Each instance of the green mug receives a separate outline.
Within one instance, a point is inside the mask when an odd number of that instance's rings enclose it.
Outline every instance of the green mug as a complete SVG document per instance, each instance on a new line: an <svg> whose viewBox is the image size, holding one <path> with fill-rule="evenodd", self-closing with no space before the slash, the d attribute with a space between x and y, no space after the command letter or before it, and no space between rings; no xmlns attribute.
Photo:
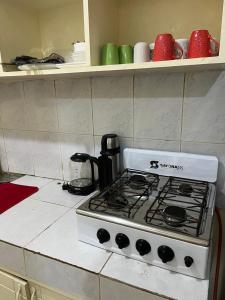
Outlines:
<svg viewBox="0 0 225 300"><path fill-rule="evenodd" d="M102 47L101 56L101 64L104 65L108 65L119 64L119 55L118 46L116 44L110 43L108 43Z"/></svg>
<svg viewBox="0 0 225 300"><path fill-rule="evenodd" d="M133 47L129 45L121 45L119 48L119 60L120 64L126 64L133 63Z"/></svg>

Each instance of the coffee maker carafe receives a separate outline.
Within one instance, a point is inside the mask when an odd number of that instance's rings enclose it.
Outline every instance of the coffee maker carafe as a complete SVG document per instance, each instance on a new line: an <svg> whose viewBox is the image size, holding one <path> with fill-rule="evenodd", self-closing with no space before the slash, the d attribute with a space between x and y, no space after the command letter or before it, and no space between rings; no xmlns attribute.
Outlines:
<svg viewBox="0 0 225 300"><path fill-rule="evenodd" d="M109 185L116 179L119 174L120 170L120 148L119 139L117 135L115 134L107 134L102 136L101 143L101 152L100 150L101 155L98 159L99 167L99 184L100 190L104 189L105 187Z"/></svg>
<svg viewBox="0 0 225 300"><path fill-rule="evenodd" d="M84 153L77 153L70 157L71 173L71 181L68 183L64 183L62 188L69 191L70 193L78 195L87 195L94 191L95 190L98 183L98 180L96 180L95 169L96 171L95 164L98 168L98 162L97 158L96 158Z"/></svg>

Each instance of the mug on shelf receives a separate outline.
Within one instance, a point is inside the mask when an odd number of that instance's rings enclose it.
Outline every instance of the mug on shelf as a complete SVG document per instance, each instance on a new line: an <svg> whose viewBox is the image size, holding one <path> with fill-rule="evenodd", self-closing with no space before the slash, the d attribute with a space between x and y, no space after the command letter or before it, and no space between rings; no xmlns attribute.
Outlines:
<svg viewBox="0 0 225 300"><path fill-rule="evenodd" d="M181 59L183 55L183 51L179 44L177 43L171 34L167 33L163 34L159 34L156 39L153 54L153 61L161 61L177 59Z"/></svg>
<svg viewBox="0 0 225 300"><path fill-rule="evenodd" d="M189 43L188 56L188 58L195 58L208 57L215 56L219 55L219 42L214 39L209 33L208 30L196 30L192 32Z"/></svg>
<svg viewBox="0 0 225 300"><path fill-rule="evenodd" d="M101 56L101 64L104 65L108 65L119 64L119 55L118 46L116 44L110 43L108 43L102 47Z"/></svg>
<svg viewBox="0 0 225 300"><path fill-rule="evenodd" d="M122 64L126 64L133 63L133 47L129 45L121 45L119 48L119 63Z"/></svg>
<svg viewBox="0 0 225 300"><path fill-rule="evenodd" d="M149 45L147 43L143 42L139 42L135 44L134 49L134 63L138 63L149 62L150 60L150 52Z"/></svg>
<svg viewBox="0 0 225 300"><path fill-rule="evenodd" d="M155 46L155 43L151 43L149 44L150 52L150 60L154 59L153 58L153 54Z"/></svg>
<svg viewBox="0 0 225 300"><path fill-rule="evenodd" d="M185 59L186 59L188 55L188 51L189 41L188 39L176 39L176 43L179 44L183 51L183 55L182 58Z"/></svg>

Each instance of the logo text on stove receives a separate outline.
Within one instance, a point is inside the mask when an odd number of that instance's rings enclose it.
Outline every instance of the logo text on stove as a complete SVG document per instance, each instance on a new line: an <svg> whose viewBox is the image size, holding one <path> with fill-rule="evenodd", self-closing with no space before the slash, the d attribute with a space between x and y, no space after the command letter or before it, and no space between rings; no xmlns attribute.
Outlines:
<svg viewBox="0 0 225 300"><path fill-rule="evenodd" d="M166 168L178 170L183 170L184 168L184 167L180 165L176 165L164 163L159 163L159 161L150 161L150 168L157 169L160 167L162 168Z"/></svg>
<svg viewBox="0 0 225 300"><path fill-rule="evenodd" d="M159 164L158 166L159 162L160 161L150 161L150 168L158 169L159 168Z"/></svg>

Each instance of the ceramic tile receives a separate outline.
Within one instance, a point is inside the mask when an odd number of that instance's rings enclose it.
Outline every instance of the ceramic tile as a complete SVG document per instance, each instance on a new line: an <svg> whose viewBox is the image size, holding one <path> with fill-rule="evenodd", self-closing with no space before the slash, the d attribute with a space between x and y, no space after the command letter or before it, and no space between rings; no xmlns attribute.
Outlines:
<svg viewBox="0 0 225 300"><path fill-rule="evenodd" d="M179 73L172 74L161 74L141 75L135 76L134 87L134 136L137 138L146 138L170 140L178 140L180 137L181 127L182 107L183 89L184 75Z"/></svg>
<svg viewBox="0 0 225 300"><path fill-rule="evenodd" d="M33 280L56 289L59 290L64 291L74 297L77 297L77 299L94 300L99 300L99 280L98 275L94 274L78 268L63 263L28 251L25 251L25 260L27 276Z"/></svg>
<svg viewBox="0 0 225 300"><path fill-rule="evenodd" d="M47 133L41 132L35 134L36 138L34 147L33 152L34 165L35 175L37 176L61 179L63 178L62 171L61 153L60 146L60 142L59 135L54 133Z"/></svg>
<svg viewBox="0 0 225 300"><path fill-rule="evenodd" d="M162 297L141 290L115 281L107 278L101 277L100 280L100 288L101 300L113 300L117 299L142 300L162 300Z"/></svg>
<svg viewBox="0 0 225 300"><path fill-rule="evenodd" d="M179 152L180 150L180 142L178 141L157 140L147 139L134 139L134 148L149 149L155 150L170 151L174 151Z"/></svg>
<svg viewBox="0 0 225 300"><path fill-rule="evenodd" d="M58 292L53 291L49 290L51 289L45 288L42 287L41 290L42 299L41 297L40 300L74 300L72 298L68 297L58 293ZM39 300L39 299L36 299L34 300Z"/></svg>
<svg viewBox="0 0 225 300"><path fill-rule="evenodd" d="M59 122L59 128L60 132L72 133L81 134L93 134L92 112L91 97L91 90L90 79L76 79L72 80L56 80L56 89L57 103Z"/></svg>
<svg viewBox="0 0 225 300"><path fill-rule="evenodd" d="M39 201L33 200L28 198L26 199L0 215L0 240L11 243L15 245L23 247L53 223L64 214L69 209L65 207Z"/></svg>
<svg viewBox="0 0 225 300"><path fill-rule="evenodd" d="M93 111L94 127L94 135L102 135L108 133L115 133L121 136L126 137L133 137L133 77L131 76L129 77L106 77L94 78L92 82Z"/></svg>
<svg viewBox="0 0 225 300"><path fill-rule="evenodd" d="M23 185L31 186L35 186L39 188L41 188L48 184L48 183L52 182L52 179L51 179L40 177L26 175L20 178L13 181L13 183Z"/></svg>
<svg viewBox="0 0 225 300"><path fill-rule="evenodd" d="M119 137L121 151L120 154L120 163L121 171L123 168L123 150L126 148L133 148L133 139L131 138L125 138ZM94 137L95 143L95 155L97 158L100 154L101 148L101 140L102 136L96 136Z"/></svg>
<svg viewBox="0 0 225 300"><path fill-rule="evenodd" d="M78 237L76 219L76 215L74 210L70 210L59 220L29 244L26 247L28 250L45 255L53 258L70 264L96 273L100 272L100 271L111 254L102 249L78 241Z"/></svg>
<svg viewBox="0 0 225 300"><path fill-rule="evenodd" d="M183 121L182 140L186 141L207 142L214 142L216 143L225 142L225 107L224 103L225 83L225 72L213 71L205 72L188 74L186 78Z"/></svg>
<svg viewBox="0 0 225 300"><path fill-rule="evenodd" d="M0 102L1 122L1 126L2 128L11 129L27 129L28 126L27 121L27 115L25 106L25 102L23 88L23 83L21 82L14 82L12 83L0 83L0 91L1 89L0 98Z"/></svg>
<svg viewBox="0 0 225 300"><path fill-rule="evenodd" d="M33 175L34 173L32 153L34 148L34 140L35 138L33 133L32 132L24 131L4 130L4 137L9 169L10 172L29 174Z"/></svg>
<svg viewBox="0 0 225 300"><path fill-rule="evenodd" d="M70 157L74 154L78 152L83 153L87 153L91 155L94 155L94 143L93 136L82 135L62 134L60 135L61 147L62 154L63 172L63 176L65 180L70 180L72 179L71 175L72 171L70 163Z"/></svg>
<svg viewBox="0 0 225 300"><path fill-rule="evenodd" d="M191 153L208 155L212 155L216 156L219 160L219 167L217 185L217 190L216 205L222 208L225 208L225 144L212 144L206 143L186 142L182 142L181 147L181 151Z"/></svg>
<svg viewBox="0 0 225 300"><path fill-rule="evenodd" d="M78 204L81 200L85 198L84 196L79 196L71 194L67 191L62 190L62 184L63 182L59 180L55 180L41 188L37 193L34 194L29 198L45 202L53 203L54 204L61 205L66 207L71 208Z"/></svg>
<svg viewBox="0 0 225 300"><path fill-rule="evenodd" d="M200 280L193 277L187 276L150 265L131 259L129 259L121 255L113 254L103 269L101 274L107 277L118 280L125 283L145 290L154 293L181 300L188 300L192 299L199 300L207 300L208 298L209 280Z"/></svg>
<svg viewBox="0 0 225 300"><path fill-rule="evenodd" d="M37 80L33 81L24 81L24 88L27 114L29 130L46 131L57 131L58 127L58 123L57 114L55 93L54 82L53 80Z"/></svg>
<svg viewBox="0 0 225 300"><path fill-rule="evenodd" d="M24 260L23 249L19 247L5 243L1 241L0 244L0 261L1 269L7 269L7 270L15 272L21 275L21 276L25 276L25 267Z"/></svg>
<svg viewBox="0 0 225 300"><path fill-rule="evenodd" d="M8 172L8 163L6 151L4 139L3 130L0 130L0 170L6 172Z"/></svg>

